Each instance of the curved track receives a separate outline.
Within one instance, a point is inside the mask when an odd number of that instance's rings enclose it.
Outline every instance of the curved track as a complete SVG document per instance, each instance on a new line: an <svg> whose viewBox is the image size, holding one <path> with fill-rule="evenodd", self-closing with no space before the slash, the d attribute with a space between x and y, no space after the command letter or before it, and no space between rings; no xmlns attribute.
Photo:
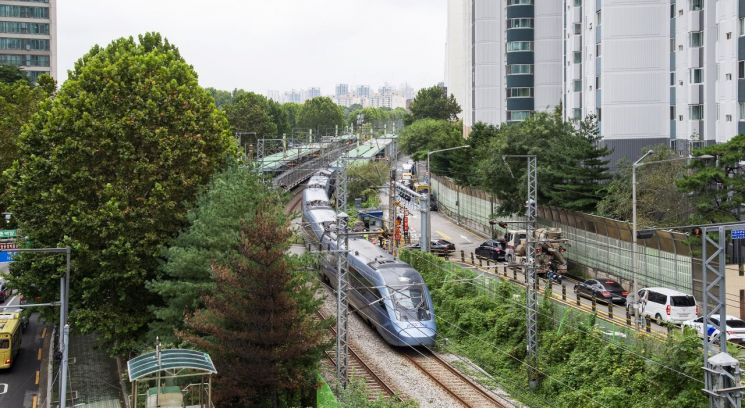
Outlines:
<svg viewBox="0 0 745 408"><path fill-rule="evenodd" d="M491 407L506 408L491 392L484 389L434 353L426 349L418 349L416 350L408 350L401 352L410 362L443 388L447 392L466 407Z"/></svg>

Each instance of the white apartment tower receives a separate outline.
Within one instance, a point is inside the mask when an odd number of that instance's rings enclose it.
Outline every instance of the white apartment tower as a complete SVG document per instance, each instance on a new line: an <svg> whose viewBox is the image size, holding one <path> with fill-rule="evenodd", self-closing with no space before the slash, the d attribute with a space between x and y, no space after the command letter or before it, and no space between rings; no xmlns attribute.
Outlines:
<svg viewBox="0 0 745 408"><path fill-rule="evenodd" d="M559 0L448 0L448 15L446 84L450 93L454 94L463 109L462 118L467 129L475 122L497 123L522 121L533 112L550 110L560 103L562 98L562 37L562 6Z"/></svg>
<svg viewBox="0 0 745 408"><path fill-rule="evenodd" d="M0 0L0 65L12 65L17 66L28 75L29 79L35 82L39 75L47 73L56 78L56 0Z"/></svg>
<svg viewBox="0 0 745 408"><path fill-rule="evenodd" d="M745 131L745 0L450 0L448 4L448 42L446 72L447 85L464 109L463 118L467 127L478 121L497 123L521 120L534 111L545 111L561 102L565 119L578 119L594 113L598 118L604 143L613 149L612 162L620 158L635 159L644 148L658 144L667 144L682 152L701 145L724 142Z"/></svg>

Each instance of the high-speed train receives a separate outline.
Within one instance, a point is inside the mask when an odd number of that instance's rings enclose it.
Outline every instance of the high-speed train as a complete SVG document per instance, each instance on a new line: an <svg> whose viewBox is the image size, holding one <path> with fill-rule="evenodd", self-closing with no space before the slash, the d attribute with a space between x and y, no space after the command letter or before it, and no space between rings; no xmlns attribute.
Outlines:
<svg viewBox="0 0 745 408"><path fill-rule="evenodd" d="M349 249L346 255L349 266L349 302L363 320L371 324L386 342L394 346L430 346L434 344L436 336L435 317L431 298L427 287L420 274L408 264L391 256L381 248L363 238L350 236L348 240ZM330 206L330 189L333 185L333 169L318 172L310 179L304 192L302 206L304 223L309 234L313 237L323 254L322 271L322 278L336 288L337 284L337 250L336 228L337 218L336 211Z"/></svg>

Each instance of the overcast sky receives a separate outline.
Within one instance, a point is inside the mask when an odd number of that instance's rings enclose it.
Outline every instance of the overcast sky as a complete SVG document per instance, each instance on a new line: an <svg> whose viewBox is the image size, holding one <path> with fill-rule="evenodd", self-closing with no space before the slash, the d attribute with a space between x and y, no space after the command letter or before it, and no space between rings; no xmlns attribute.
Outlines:
<svg viewBox="0 0 745 408"><path fill-rule="evenodd" d="M446 24L446 0L130 0L124 1L102 0L58 0L58 75L63 81L75 62L95 44L105 45L117 38L150 31L159 31L179 48L183 57L195 68L202 85L229 90L240 88L262 92L272 89L281 91L319 86L324 94L332 94L335 83L368 84L377 87L387 81L393 85L405 82L416 88L431 85L443 80Z"/></svg>

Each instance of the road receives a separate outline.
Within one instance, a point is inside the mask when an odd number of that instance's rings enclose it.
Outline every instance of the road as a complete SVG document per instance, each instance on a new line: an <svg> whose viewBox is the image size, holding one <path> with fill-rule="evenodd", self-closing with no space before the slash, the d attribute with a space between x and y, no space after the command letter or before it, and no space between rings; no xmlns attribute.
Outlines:
<svg viewBox="0 0 745 408"><path fill-rule="evenodd" d="M40 406L39 385L41 380L41 364L47 357L42 349L44 337L51 334L39 320L36 314L31 317L27 330L23 333L22 348L12 368L8 370L0 370L0 407L34 408ZM19 303L19 295L10 297L6 305L14 305Z"/></svg>

